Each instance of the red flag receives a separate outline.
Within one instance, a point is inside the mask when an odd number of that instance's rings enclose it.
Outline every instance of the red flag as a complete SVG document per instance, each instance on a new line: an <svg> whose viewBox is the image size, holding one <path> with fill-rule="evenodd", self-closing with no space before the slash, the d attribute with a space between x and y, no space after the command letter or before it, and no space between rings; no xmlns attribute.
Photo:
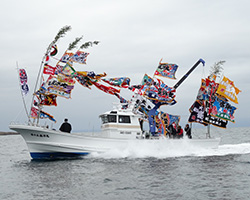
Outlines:
<svg viewBox="0 0 250 200"><path fill-rule="evenodd" d="M115 95L113 94L118 93L120 93L120 90L116 89L112 87L110 87L100 84L96 82L93 82L94 85L99 89L109 94Z"/></svg>
<svg viewBox="0 0 250 200"><path fill-rule="evenodd" d="M55 74L56 67L53 67L47 64L45 64L43 72L44 74L53 75Z"/></svg>

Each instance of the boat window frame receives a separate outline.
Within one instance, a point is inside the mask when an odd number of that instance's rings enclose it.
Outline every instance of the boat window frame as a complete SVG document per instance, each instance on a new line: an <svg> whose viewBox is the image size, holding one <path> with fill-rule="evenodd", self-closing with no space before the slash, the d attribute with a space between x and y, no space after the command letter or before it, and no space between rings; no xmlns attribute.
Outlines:
<svg viewBox="0 0 250 200"><path fill-rule="evenodd" d="M99 116L101 117L102 124L113 123L117 123L117 115L113 114L107 114Z"/></svg>
<svg viewBox="0 0 250 200"><path fill-rule="evenodd" d="M131 123L131 116L127 115L118 115L118 123L132 124Z"/></svg>

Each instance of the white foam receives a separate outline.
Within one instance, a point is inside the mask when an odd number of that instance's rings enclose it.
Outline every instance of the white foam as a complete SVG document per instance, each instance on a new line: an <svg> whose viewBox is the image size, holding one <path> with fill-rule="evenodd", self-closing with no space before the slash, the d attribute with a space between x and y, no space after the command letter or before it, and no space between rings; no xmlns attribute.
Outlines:
<svg viewBox="0 0 250 200"><path fill-rule="evenodd" d="M218 148L212 149L203 148L198 146L193 146L185 140L180 141L178 144L175 142L167 142L164 140L160 141L150 141L142 143L134 141L130 143L125 149L113 149L108 151L104 153L94 153L89 156L93 157L109 159L112 158L143 158L152 157L161 159L174 157L193 156L201 157L204 156L220 156L232 154L246 154L250 153L250 143L234 144L220 145Z"/></svg>

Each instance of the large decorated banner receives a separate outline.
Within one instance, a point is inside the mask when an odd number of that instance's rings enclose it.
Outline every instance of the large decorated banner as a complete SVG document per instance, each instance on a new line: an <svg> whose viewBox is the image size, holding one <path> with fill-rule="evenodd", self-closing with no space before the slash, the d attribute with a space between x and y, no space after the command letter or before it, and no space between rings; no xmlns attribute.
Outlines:
<svg viewBox="0 0 250 200"><path fill-rule="evenodd" d="M235 88L234 82L230 80L224 76L222 81L220 82L217 92L220 96L221 95L235 103L238 104L238 100L237 96L239 92L241 92L241 90L239 90L236 86Z"/></svg>
<svg viewBox="0 0 250 200"><path fill-rule="evenodd" d="M212 110L211 115L215 117L222 118L220 119L227 120L233 122L235 122L234 117L234 113L237 108L233 106L232 106L227 102L223 100L216 97L212 107Z"/></svg>
<svg viewBox="0 0 250 200"><path fill-rule="evenodd" d="M197 101L196 100L192 106L191 105L190 112L191 112L190 116L188 120L188 122L197 122L202 124L205 125L203 119L204 119L204 115L205 109L203 104L202 104Z"/></svg>

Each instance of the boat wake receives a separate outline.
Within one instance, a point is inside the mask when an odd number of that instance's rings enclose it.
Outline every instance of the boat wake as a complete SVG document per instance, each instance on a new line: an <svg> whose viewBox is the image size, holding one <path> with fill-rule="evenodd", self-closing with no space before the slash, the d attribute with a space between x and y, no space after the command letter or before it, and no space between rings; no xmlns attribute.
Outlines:
<svg viewBox="0 0 250 200"><path fill-rule="evenodd" d="M208 149L190 145L186 142L183 142L177 146L177 145L170 143L167 144L163 141L159 143L152 142L148 143L140 143L134 144L137 142L132 142L127 148L123 149L122 148L118 149L113 149L104 153L96 153L90 154L90 157L99 158L109 159L130 158L145 158L152 157L162 159L166 158L179 157L192 156L196 157L213 156L222 156L236 154L246 154L250 153L250 143L233 144L229 144L221 145L215 149Z"/></svg>

